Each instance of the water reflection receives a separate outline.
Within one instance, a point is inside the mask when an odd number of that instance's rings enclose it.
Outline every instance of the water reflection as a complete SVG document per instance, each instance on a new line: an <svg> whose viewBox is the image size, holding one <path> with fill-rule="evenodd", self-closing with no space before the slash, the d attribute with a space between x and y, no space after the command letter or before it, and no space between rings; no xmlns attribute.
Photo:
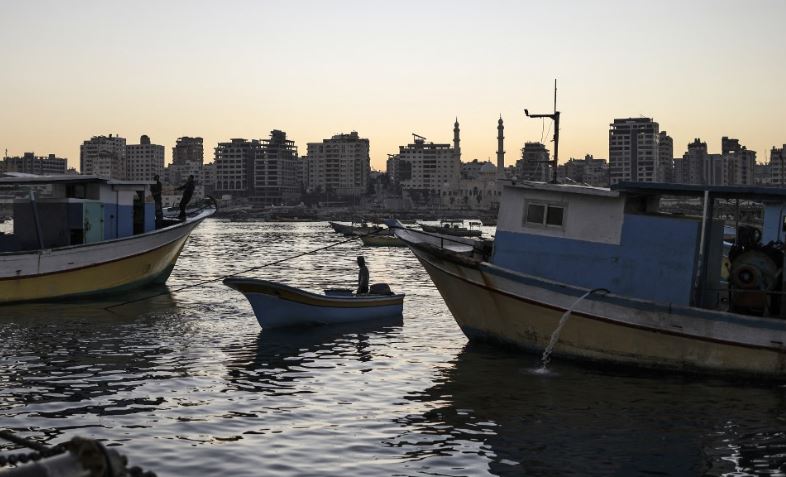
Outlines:
<svg viewBox="0 0 786 477"><path fill-rule="evenodd" d="M431 459L471 452L488 459L489 472L495 475L642 475L720 475L737 472L766 475L785 471L786 433L772 430L774 420L784 421L784 388L765 385L761 387L681 376L647 376L616 370L605 373L569 366L557 366L557 373L550 376L533 375L528 370L537 366L537 357L504 352L484 346L470 345L463 350L433 387L407 397L414 401L432 403L433 408L421 414L409 415L397 421L404 430L389 445L403 448L414 459Z"/></svg>
<svg viewBox="0 0 786 477"><path fill-rule="evenodd" d="M384 339L387 335L400 333L404 318L400 316L365 322L316 327L302 327L262 330L252 344L237 342L225 347L224 351L229 358L227 365L227 379L236 389L279 395L306 392L297 381L312 378L315 371L335 367L337 363L346 366L346 361L369 362L377 358L369 344L375 339Z"/></svg>
<svg viewBox="0 0 786 477"><path fill-rule="evenodd" d="M164 398L139 395L134 390L152 381L185 374L187 368L172 357L183 343L182 339L161 339L166 336L188 338L188 322L180 319L178 303L163 286L109 298L105 301L74 301L57 304L28 304L3 307L3 315L0 319L0 361L3 371L0 375L0 412L24 409L25 422L15 422L23 428L30 428L32 422L45 422L49 419L69 419L87 415L107 416L133 413L158 406ZM104 308L124 300L144 297L156 294L155 298L108 311ZM45 430L50 439L60 432Z"/></svg>

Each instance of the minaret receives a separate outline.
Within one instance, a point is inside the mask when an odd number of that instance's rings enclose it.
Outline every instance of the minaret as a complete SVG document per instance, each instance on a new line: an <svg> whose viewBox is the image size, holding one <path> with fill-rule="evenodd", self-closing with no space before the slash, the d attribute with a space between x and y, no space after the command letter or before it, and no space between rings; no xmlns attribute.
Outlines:
<svg viewBox="0 0 786 477"><path fill-rule="evenodd" d="M460 143L460 134L459 123L457 117L456 118L453 131L454 132L453 145L456 155L460 161L461 156Z"/></svg>
<svg viewBox="0 0 786 477"><path fill-rule="evenodd" d="M503 131L504 132L503 120L500 114L498 122L498 134L497 139L498 143L497 156L497 179L505 179L504 158L504 151L503 147L504 137Z"/></svg>

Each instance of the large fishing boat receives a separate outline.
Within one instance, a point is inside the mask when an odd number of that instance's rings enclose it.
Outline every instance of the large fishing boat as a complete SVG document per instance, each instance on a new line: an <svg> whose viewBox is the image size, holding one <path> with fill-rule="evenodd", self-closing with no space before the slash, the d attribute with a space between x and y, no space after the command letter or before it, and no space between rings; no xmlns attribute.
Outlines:
<svg viewBox="0 0 786 477"><path fill-rule="evenodd" d="M9 191L22 189L27 191L27 198L9 192L8 203L13 213L13 228L11 233L0 233L0 304L46 300L55 300L117 292L152 284L163 284L169 276L191 232L201 221L216 211L214 204L192 210L184 220L156 219L148 182L119 181L81 175L45 176L20 175L0 178L0 187ZM35 193L46 191L37 198Z"/></svg>
<svg viewBox="0 0 786 477"><path fill-rule="evenodd" d="M412 230L397 228L396 235L407 243L426 269L462 330L469 338L511 344L533 352L543 352L566 311L573 310L555 345L553 355L578 359L629 364L643 367L786 378L786 312L783 239L786 190L760 187L704 186L646 183L620 183L609 189L575 185L509 181L504 187L492 252L470 254L433 241L415 240ZM762 205L762 229L738 225L735 243L725 258L723 242L724 222L714 214L722 204L724 216L739 203ZM661 206L663 197L680 197L703 205L701 217L666 212ZM722 279L724 263L730 263L727 280Z"/></svg>

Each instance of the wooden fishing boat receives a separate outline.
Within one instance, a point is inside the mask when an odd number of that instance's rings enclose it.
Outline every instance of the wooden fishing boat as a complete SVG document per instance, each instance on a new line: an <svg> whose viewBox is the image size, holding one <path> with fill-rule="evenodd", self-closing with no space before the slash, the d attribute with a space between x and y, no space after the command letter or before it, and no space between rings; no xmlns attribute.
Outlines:
<svg viewBox="0 0 786 477"><path fill-rule="evenodd" d="M192 230L203 220L217 211L214 204L194 211L184 220L160 220L156 223L154 205L149 195L149 183L108 180L93 176L32 176L0 178L0 186L30 188L30 197L13 199L14 218L13 233L0 233L0 304L65 299L121 292L151 284L163 284L168 278ZM49 188L46 198L36 198L33 191Z"/></svg>
<svg viewBox="0 0 786 477"><path fill-rule="evenodd" d="M356 236L365 235L373 233L377 233L384 228L382 227L369 225L363 222L353 223L349 225L331 221L329 223L336 233L339 233L346 236Z"/></svg>
<svg viewBox="0 0 786 477"><path fill-rule="evenodd" d="M224 284L242 293L249 301L261 327L265 329L289 326L320 325L372 320L402 314L404 294L377 294L355 295L349 290L328 290L322 295L306 291L280 283L250 278L230 277L223 280Z"/></svg>
<svg viewBox="0 0 786 477"><path fill-rule="evenodd" d="M385 247L407 247L406 243L399 239L393 235L384 235L377 234L373 235L361 235L360 238L364 246Z"/></svg>
<svg viewBox="0 0 786 477"><path fill-rule="evenodd" d="M478 237L482 235L480 228L481 223L476 221L469 222L469 228L463 226L463 221L457 220L442 220L439 226L420 223L422 231L433 233L437 233L447 235L466 237Z"/></svg>
<svg viewBox="0 0 786 477"><path fill-rule="evenodd" d="M461 250L461 245L422 238L423 233L396 227L396 235L407 243L428 272L461 329L472 340L501 343L542 354L567 311L573 311L554 347L554 356L651 368L786 380L786 276L786 252L782 244L786 190L748 186L712 186L646 183L619 183L609 189L563 184L520 182L505 183L493 249ZM743 234L741 226L731 252L727 252L730 264L728 280L722 278L724 223L713 216L717 201L757 201L763 209L762 229ZM704 212L701 217L669 214L659 209L660 198L674 195L702 199Z"/></svg>

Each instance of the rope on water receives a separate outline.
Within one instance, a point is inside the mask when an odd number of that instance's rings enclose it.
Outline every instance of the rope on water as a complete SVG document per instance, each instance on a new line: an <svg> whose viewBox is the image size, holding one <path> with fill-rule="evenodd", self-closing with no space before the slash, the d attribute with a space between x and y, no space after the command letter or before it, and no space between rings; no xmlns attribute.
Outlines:
<svg viewBox="0 0 786 477"><path fill-rule="evenodd" d="M374 235L387 230L380 228L375 231L359 235L355 235L345 240L339 241L331 244L277 260L222 276L197 282L193 284L182 286L174 289L170 289L154 294L104 307L105 310L109 311L114 308L151 299L156 297L183 290L198 287L207 284L223 280L223 279L275 265L321 251L356 240L360 237Z"/></svg>

